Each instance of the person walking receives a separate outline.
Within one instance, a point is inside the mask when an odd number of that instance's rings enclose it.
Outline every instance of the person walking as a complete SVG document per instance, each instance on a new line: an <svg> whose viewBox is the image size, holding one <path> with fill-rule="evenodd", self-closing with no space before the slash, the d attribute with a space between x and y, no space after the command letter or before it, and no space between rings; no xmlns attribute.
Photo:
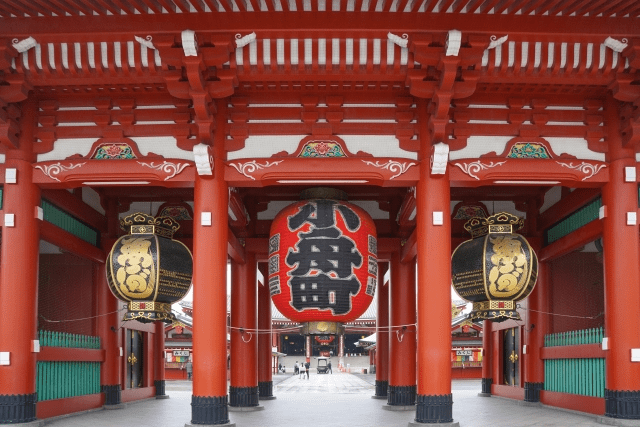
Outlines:
<svg viewBox="0 0 640 427"><path fill-rule="evenodd" d="M299 379L302 378L304 378L305 374L305 364L303 363L301 363L299 369Z"/></svg>
<svg viewBox="0 0 640 427"><path fill-rule="evenodd" d="M294 375L298 375L299 373L299 366L297 361L296 360L294 367Z"/></svg>
<svg viewBox="0 0 640 427"><path fill-rule="evenodd" d="M188 380L192 380L192 362L188 361L186 364L186 370L188 378Z"/></svg>
<svg viewBox="0 0 640 427"><path fill-rule="evenodd" d="M307 362L305 362L304 367L305 365L307 379L309 379L310 364L307 360Z"/></svg>
<svg viewBox="0 0 640 427"><path fill-rule="evenodd" d="M330 359L327 364L328 370L332 375L332 367Z"/></svg>

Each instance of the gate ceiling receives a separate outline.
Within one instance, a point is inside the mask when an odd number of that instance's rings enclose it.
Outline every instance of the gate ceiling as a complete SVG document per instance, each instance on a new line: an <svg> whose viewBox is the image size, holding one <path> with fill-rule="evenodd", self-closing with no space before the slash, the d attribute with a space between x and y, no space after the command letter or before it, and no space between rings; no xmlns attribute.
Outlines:
<svg viewBox="0 0 640 427"><path fill-rule="evenodd" d="M238 189L232 199L232 225L237 236L268 234L269 202L296 200L305 170L295 159L281 165L281 175L268 175L265 169L248 172L246 159L259 159L264 168L273 156L295 157L304 138L333 138L354 154L397 160L399 173L383 162L358 163L360 185L337 183L356 201L378 203L380 235L410 235L414 225L412 191L416 178L420 141L429 130L419 121L418 104L429 103L429 114L441 115L441 133L449 145L453 201L474 200L510 201L520 210L533 200L540 204L551 185L598 187L605 178L598 173L606 157L603 105L608 93L627 103L622 118L625 143L635 146L640 141L638 53L640 2L634 0L49 0L0 0L0 153L17 146L20 112L16 105L31 95L39 104L38 125L33 144L40 163L91 157L101 141L131 140L134 155L190 160L194 146L223 131L230 184ZM557 180L521 188L499 186L505 176L520 174L531 180L540 174L537 164L522 163L513 168L475 170L467 159L506 157L514 142L525 141L541 142L549 156L590 161L588 171L555 164ZM193 168L181 169L179 162L173 174L151 177L152 183L165 188L102 188L101 195L120 198L123 204L139 201L193 200ZM69 177L68 171L45 175L43 165L40 185L53 188L79 186L86 181ZM226 125L216 124L215 99L227 98ZM192 57L182 31L194 30ZM241 216L261 219L247 227ZM448 102L438 100L447 84ZM449 57L458 58L455 66L446 65Z"/></svg>

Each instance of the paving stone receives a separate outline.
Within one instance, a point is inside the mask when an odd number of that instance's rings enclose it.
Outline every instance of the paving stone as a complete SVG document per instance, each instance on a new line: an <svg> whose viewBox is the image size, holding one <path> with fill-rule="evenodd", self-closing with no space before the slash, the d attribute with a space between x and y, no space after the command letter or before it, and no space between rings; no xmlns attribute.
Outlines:
<svg viewBox="0 0 640 427"><path fill-rule="evenodd" d="M405 427L416 417L414 412L388 412L381 408L387 401L370 398L375 392L375 375L355 375L335 371L334 374L320 375L312 372L309 380L288 374L274 375L273 393L278 399L260 402L265 409L259 412L238 412L230 413L231 422L236 423L237 427L331 427L341 426L358 427ZM562 411L547 407L524 407L509 399L477 397L477 393L481 390L480 380L457 380L452 383L454 405L453 410L454 421L459 422L461 427L525 427L529 426L594 427L603 425L597 423L595 417ZM190 422L191 410L191 381L167 381L166 392L172 398L164 400L151 399L127 405L124 409L111 411L99 410L59 419L47 420L47 427L181 427Z"/></svg>

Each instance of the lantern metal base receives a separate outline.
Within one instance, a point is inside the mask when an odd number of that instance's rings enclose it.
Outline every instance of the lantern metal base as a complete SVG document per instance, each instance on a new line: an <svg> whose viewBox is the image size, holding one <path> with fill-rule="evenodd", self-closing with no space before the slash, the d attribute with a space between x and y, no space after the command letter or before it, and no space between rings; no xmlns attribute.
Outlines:
<svg viewBox="0 0 640 427"><path fill-rule="evenodd" d="M176 316L171 312L171 304L154 302L149 302L133 301L128 303L128 310L123 319L125 321L132 320L136 320L144 323L148 323L156 321L162 321L169 324L176 320Z"/></svg>
<svg viewBox="0 0 640 427"><path fill-rule="evenodd" d="M338 322L318 321L311 322L307 322L303 323L301 333L304 335L338 335L344 333L344 325Z"/></svg>
<svg viewBox="0 0 640 427"><path fill-rule="evenodd" d="M518 321L522 320L519 314L516 310L483 310L481 311L473 311L470 313L468 318L472 321L479 320L487 320L498 323L511 319Z"/></svg>

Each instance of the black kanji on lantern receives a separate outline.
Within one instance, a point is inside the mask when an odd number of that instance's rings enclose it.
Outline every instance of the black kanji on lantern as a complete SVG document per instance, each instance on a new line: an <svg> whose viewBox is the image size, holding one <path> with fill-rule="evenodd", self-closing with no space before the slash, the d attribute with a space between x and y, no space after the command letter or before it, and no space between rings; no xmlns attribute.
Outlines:
<svg viewBox="0 0 640 427"><path fill-rule="evenodd" d="M311 308L320 309L331 309L335 315L347 314L351 309L351 297L359 292L361 285L353 273L353 268L361 268L363 259L353 240L343 234L341 230L336 226L335 213L339 211L346 227L351 231L356 231L360 226L360 218L353 210L346 206L339 204L331 200L319 200L302 206L298 212L287 219L290 230L294 231L307 222L311 224L309 232L298 233L297 253L290 249L286 257L287 266L296 267L289 273L292 292L291 305L298 311Z"/></svg>

